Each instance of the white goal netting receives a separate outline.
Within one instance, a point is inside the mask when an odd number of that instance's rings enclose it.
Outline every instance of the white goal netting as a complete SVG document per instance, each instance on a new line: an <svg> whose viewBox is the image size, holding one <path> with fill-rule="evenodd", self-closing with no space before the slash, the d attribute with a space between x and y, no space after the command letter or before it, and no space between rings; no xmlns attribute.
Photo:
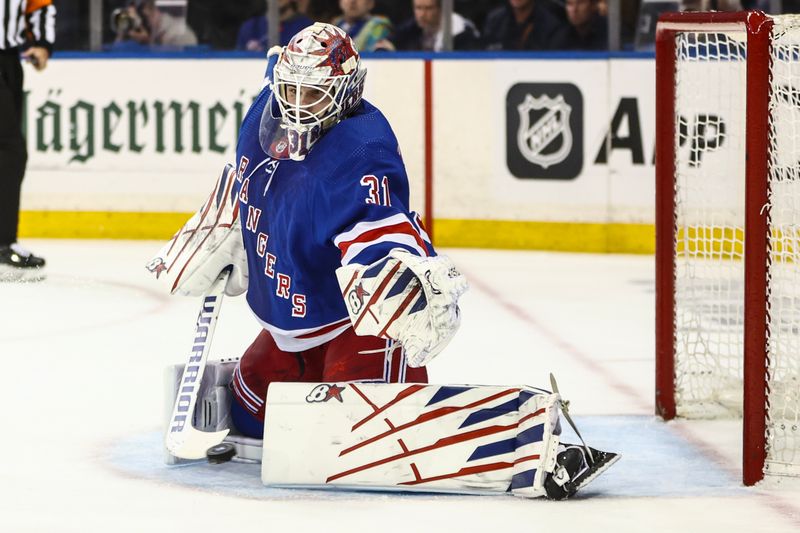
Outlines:
<svg viewBox="0 0 800 533"><path fill-rule="evenodd" d="M741 31L695 31L676 34L676 80L675 273L675 396L678 416L697 418L741 416L743 371L745 193L747 32L742 24ZM794 17L777 17L773 34L770 109L769 191L770 261L766 289L768 296L768 356L767 457L766 472L800 474L800 288L800 84L800 25Z"/></svg>
<svg viewBox="0 0 800 533"><path fill-rule="evenodd" d="M789 473L800 475L800 207L800 17L775 17L772 41L772 72L770 106L770 124L769 219L771 252L768 285L768 319L769 329L767 378L768 386L767 455L765 471L778 474Z"/></svg>

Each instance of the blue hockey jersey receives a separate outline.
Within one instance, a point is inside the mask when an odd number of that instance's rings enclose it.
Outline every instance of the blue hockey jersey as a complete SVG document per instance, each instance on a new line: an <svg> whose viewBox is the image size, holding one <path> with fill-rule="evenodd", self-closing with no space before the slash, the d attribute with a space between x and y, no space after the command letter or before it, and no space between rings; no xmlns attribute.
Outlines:
<svg viewBox="0 0 800 533"><path fill-rule="evenodd" d="M248 304L263 327L270 331L278 346L284 351L302 351L329 341L351 326L335 273L336 268L353 263L370 264L386 256L394 248L402 248L418 256L436 255L417 214L409 210L409 183L396 138L386 119L376 107L364 101L351 116L334 126L317 141L303 161L273 159L266 154L259 141L259 126L263 109L272 91L267 83L245 117L240 132L236 157L240 214L249 270Z"/></svg>

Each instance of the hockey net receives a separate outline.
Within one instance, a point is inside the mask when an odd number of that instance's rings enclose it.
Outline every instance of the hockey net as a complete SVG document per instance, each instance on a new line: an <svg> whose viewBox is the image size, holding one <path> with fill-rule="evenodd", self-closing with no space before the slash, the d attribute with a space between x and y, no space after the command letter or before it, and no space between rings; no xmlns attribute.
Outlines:
<svg viewBox="0 0 800 533"><path fill-rule="evenodd" d="M800 476L800 17L793 16L770 17L759 13L679 13L661 18L657 48L657 387L657 411L663 416L697 418L744 417L744 483L753 484L767 474Z"/></svg>

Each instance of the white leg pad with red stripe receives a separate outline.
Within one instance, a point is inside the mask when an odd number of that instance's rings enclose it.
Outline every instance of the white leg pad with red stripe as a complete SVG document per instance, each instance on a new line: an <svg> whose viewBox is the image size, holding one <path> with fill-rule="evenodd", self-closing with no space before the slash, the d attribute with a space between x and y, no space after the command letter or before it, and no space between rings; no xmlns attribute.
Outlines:
<svg viewBox="0 0 800 533"><path fill-rule="evenodd" d="M524 497L545 496L543 485L546 473L554 471L559 437L559 395L531 387L473 386L355 383L271 383L268 394L261 479L265 485L283 487L340 488L482 494L511 494Z"/></svg>

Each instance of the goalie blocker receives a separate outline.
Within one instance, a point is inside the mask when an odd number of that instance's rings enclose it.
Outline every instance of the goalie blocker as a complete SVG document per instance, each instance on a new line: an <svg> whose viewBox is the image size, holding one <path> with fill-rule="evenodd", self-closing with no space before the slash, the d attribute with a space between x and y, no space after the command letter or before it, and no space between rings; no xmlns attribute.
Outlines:
<svg viewBox="0 0 800 533"><path fill-rule="evenodd" d="M483 494L510 494L528 498L544 496L554 499L568 498L617 461L619 455L560 442L560 416L562 402L558 394L526 386L518 387L364 383L272 383L268 391L264 442L236 435L235 427L226 441L235 443L239 460L250 462L262 460L262 480L265 485L288 488L319 488ZM208 384L204 378L203 394L193 420L201 429L217 431L228 425L229 394L225 393L231 374L232 362L209 363ZM167 382L177 388L179 372L171 370ZM179 461L167 454L167 463L174 464ZM166 397L174 396L169 389Z"/></svg>

